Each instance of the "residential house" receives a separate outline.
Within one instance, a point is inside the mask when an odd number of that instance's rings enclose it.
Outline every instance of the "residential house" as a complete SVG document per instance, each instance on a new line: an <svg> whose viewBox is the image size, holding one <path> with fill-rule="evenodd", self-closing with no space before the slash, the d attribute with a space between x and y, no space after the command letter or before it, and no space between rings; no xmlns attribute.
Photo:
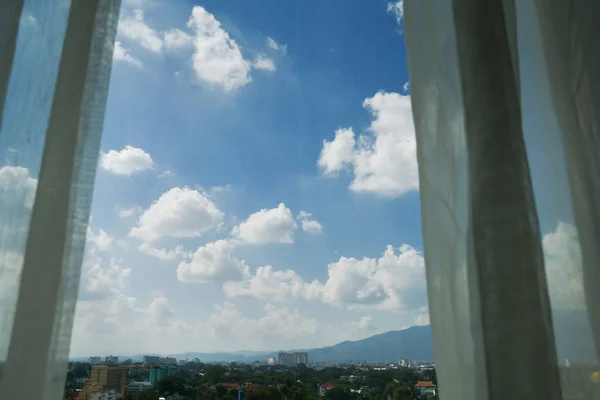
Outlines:
<svg viewBox="0 0 600 400"><path fill-rule="evenodd" d="M335 387L335 385L327 382L320 385L318 390L319 396L325 396L326 392L331 389Z"/></svg>
<svg viewBox="0 0 600 400"><path fill-rule="evenodd" d="M436 385L431 381L418 381L415 387L421 395L430 394L435 395L437 392L437 385Z"/></svg>

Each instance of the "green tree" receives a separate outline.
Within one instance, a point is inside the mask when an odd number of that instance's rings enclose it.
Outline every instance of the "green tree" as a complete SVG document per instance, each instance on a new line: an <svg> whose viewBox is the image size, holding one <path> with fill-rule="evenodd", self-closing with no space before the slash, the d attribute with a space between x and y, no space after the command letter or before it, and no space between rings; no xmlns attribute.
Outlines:
<svg viewBox="0 0 600 400"><path fill-rule="evenodd" d="M168 376L163 378L158 382L157 387L160 395L170 394L171 395L176 393L183 394L185 390L185 386L186 382L184 378L180 376L175 375L173 376Z"/></svg>
<svg viewBox="0 0 600 400"><path fill-rule="evenodd" d="M223 387L225 386L217 385L215 388L215 389L217 396L218 399L222 399L226 394L227 392L227 388Z"/></svg>
<svg viewBox="0 0 600 400"><path fill-rule="evenodd" d="M223 382L223 378L225 374L225 370L222 366L218 365L211 365L205 369L204 377L208 384L213 385Z"/></svg>
<svg viewBox="0 0 600 400"><path fill-rule="evenodd" d="M350 398L351 393L345 389L334 387L334 388L327 390L325 394L325 399L330 400L346 400Z"/></svg>
<svg viewBox="0 0 600 400"><path fill-rule="evenodd" d="M255 390L248 393L247 398L249 400L281 400L283 399L282 395L279 390L275 387L267 387L265 388L260 388Z"/></svg>
<svg viewBox="0 0 600 400"><path fill-rule="evenodd" d="M291 395L291 391L287 384L280 384L278 388L281 393L286 400Z"/></svg>
<svg viewBox="0 0 600 400"><path fill-rule="evenodd" d="M392 400L412 400L414 397L412 390L410 388L402 387L396 387L393 392L392 396Z"/></svg>

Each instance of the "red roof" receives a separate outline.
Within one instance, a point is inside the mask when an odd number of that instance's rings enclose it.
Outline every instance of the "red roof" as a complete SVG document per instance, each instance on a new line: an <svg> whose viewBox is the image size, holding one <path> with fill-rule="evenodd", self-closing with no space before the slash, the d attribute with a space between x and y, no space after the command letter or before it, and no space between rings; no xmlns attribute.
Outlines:
<svg viewBox="0 0 600 400"><path fill-rule="evenodd" d="M238 388L239 386L239 384L237 383L219 383L221 384L217 384L217 386L221 386L227 388Z"/></svg>
<svg viewBox="0 0 600 400"><path fill-rule="evenodd" d="M322 384L321 387L330 388L336 387L335 386L335 385L331 383L327 383L329 382Z"/></svg>
<svg viewBox="0 0 600 400"><path fill-rule="evenodd" d="M250 389L256 389L260 387L260 385L258 384L257 384L250 383L246 384L246 387Z"/></svg>
<svg viewBox="0 0 600 400"><path fill-rule="evenodd" d="M418 381L416 385L414 386L419 387L436 387L436 385L431 381Z"/></svg>

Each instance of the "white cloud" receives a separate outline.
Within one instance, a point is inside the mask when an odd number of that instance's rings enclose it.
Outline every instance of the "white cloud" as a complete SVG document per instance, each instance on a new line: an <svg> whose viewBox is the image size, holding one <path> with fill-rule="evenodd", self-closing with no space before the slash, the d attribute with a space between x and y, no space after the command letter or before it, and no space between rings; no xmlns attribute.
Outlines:
<svg viewBox="0 0 600 400"><path fill-rule="evenodd" d="M273 38L269 37L267 37L267 46L272 49L275 50L279 50L280 46L279 45Z"/></svg>
<svg viewBox="0 0 600 400"><path fill-rule="evenodd" d="M140 216L137 227L132 228L129 235L143 239L148 243L164 237L185 238L198 237L213 229L217 228L223 223L224 215L210 199L204 194L186 187L181 188L175 187L164 193Z"/></svg>
<svg viewBox="0 0 600 400"><path fill-rule="evenodd" d="M179 29L175 28L168 31L164 33L164 44L165 48L169 49L176 50L187 48L192 46L192 36L185 32Z"/></svg>
<svg viewBox="0 0 600 400"><path fill-rule="evenodd" d="M159 179L166 178L174 175L174 173L173 172L169 170L165 170L156 177Z"/></svg>
<svg viewBox="0 0 600 400"><path fill-rule="evenodd" d="M222 287L227 298L256 298L265 300L282 302L294 299L312 300L316 300L321 297L322 285L317 281L310 283L305 282L294 270L285 270L279 271L275 270L270 266L259 266L255 274L245 281L231 282L226 282Z"/></svg>
<svg viewBox="0 0 600 400"><path fill-rule="evenodd" d="M407 81L403 86L403 90L404 94L409 94L410 92L410 81Z"/></svg>
<svg viewBox="0 0 600 400"><path fill-rule="evenodd" d="M155 53L162 53L163 41L159 32L149 27L144 21L144 15L141 9L134 10L133 17L127 17L119 22L118 30L121 35L131 40L138 42L142 47Z"/></svg>
<svg viewBox="0 0 600 400"><path fill-rule="evenodd" d="M310 233L318 234L323 232L323 228L322 224L315 219L312 214L301 210L297 217L297 219L301 222L301 226L304 231Z"/></svg>
<svg viewBox="0 0 600 400"><path fill-rule="evenodd" d="M123 266L113 257L107 265L102 258L90 255L88 261L84 264L81 279L80 299L85 300L96 300L105 298L111 295L121 293L124 289L131 273L131 269Z"/></svg>
<svg viewBox="0 0 600 400"><path fill-rule="evenodd" d="M107 251L113 242L113 238L108 235L104 230L100 228L96 234L90 226L88 226L87 237L87 242L92 244L99 250L103 251Z"/></svg>
<svg viewBox="0 0 600 400"><path fill-rule="evenodd" d="M144 150L127 145L121 151L111 150L107 153L102 153L100 164L103 169L108 172L119 175L130 175L154 168L154 163L150 155L146 152Z"/></svg>
<svg viewBox="0 0 600 400"><path fill-rule="evenodd" d="M142 253L164 260L168 261L181 259L192 258L192 253L184 250L183 246L176 246L173 250L169 250L162 248L156 248L146 243L142 243L137 249Z"/></svg>
<svg viewBox="0 0 600 400"><path fill-rule="evenodd" d="M123 47L119 41L116 41L114 46L113 59L115 61L121 61L133 66L138 67L142 67L143 65L141 61L131 55L129 50Z"/></svg>
<svg viewBox="0 0 600 400"><path fill-rule="evenodd" d="M207 325L214 332L225 339L232 339L244 337L260 338L260 342L268 343L271 342L271 347L273 338L280 338L293 339L307 335L314 335L317 331L319 324L315 319L305 318L298 309L293 309L285 307L280 308L270 304L268 304L264 307L265 315L256 319L245 317L234 304L226 302L221 305L217 305L214 312L209 319Z"/></svg>
<svg viewBox="0 0 600 400"><path fill-rule="evenodd" d="M286 207L284 203L280 203L277 208L269 209L263 209L250 215L247 219L237 226L233 228L232 233L233 236L245 242L253 244L282 243L294 243L293 233L297 226L290 210Z"/></svg>
<svg viewBox="0 0 600 400"><path fill-rule="evenodd" d="M259 55L256 59L253 64L253 67L256 69L272 72L276 70L276 68L273 60L263 55Z"/></svg>
<svg viewBox="0 0 600 400"><path fill-rule="evenodd" d="M246 85L251 81L250 72L251 64L244 59L240 47L221 26L220 22L210 13L200 6L194 6L188 25L194 32L193 38L194 52L192 59L193 68L199 80L216 85L227 91L233 91Z"/></svg>
<svg viewBox="0 0 600 400"><path fill-rule="evenodd" d="M389 245L380 258L367 258L360 259L342 257L337 261L328 265L328 279L323 283L318 281L306 282L293 270L277 271L270 266L259 267L254 275L241 282L226 282L223 287L225 295L229 298L241 297L262 299L270 301L309 300L319 301L328 304L356 309L409 310L419 309L427 304L424 263L422 255L409 245L405 244L396 249Z"/></svg>
<svg viewBox="0 0 600 400"><path fill-rule="evenodd" d="M221 282L245 279L249 274L249 269L245 261L237 258L233 253L235 247L235 243L229 240L218 240L214 242L208 243L201 247L194 253L190 262L181 262L178 267L177 272L178 280L182 282L195 282L199 283L208 282Z"/></svg>
<svg viewBox="0 0 600 400"><path fill-rule="evenodd" d="M37 184L37 180L31 177L27 168L16 166L4 166L0 168L0 209L5 210L11 210L12 215L21 213L15 213L14 207L24 208L30 210L33 206Z"/></svg>
<svg viewBox="0 0 600 400"><path fill-rule="evenodd" d="M118 209L117 208L119 217L123 219L132 217L137 215L142 211L140 207L134 206L136 207L122 208Z"/></svg>
<svg viewBox="0 0 600 400"><path fill-rule="evenodd" d="M414 320L414 325L419 326L428 325L430 324L430 320L429 313L424 313L426 314L421 314L417 316Z"/></svg>
<svg viewBox="0 0 600 400"><path fill-rule="evenodd" d="M576 228L572 225L559 220L556 230L543 236L543 247L545 255L545 263L550 299L553 308L560 309L565 309L580 310L585 308L585 298L583 285L582 264L582 257Z"/></svg>
<svg viewBox="0 0 600 400"><path fill-rule="evenodd" d="M366 133L356 138L352 128L337 130L333 141L324 141L318 164L325 176L336 176L341 170L349 170L353 172L354 178L350 186L353 191L362 192L371 192L381 196L397 197L407 192L418 189L418 169L416 157L416 145L410 98L396 93L379 92L372 97L364 100L363 107L370 111L374 118Z"/></svg>
<svg viewBox="0 0 600 400"><path fill-rule="evenodd" d="M376 308L396 310L419 307L426 303L426 292L424 262L422 255L409 245L404 244L396 250L389 245L383 255L377 259L366 257L360 260L353 258L341 257L338 261L328 265L328 279L323 288L323 301L332 304L362 306L375 306Z"/></svg>
<svg viewBox="0 0 600 400"><path fill-rule="evenodd" d="M373 324L372 317L370 316L363 316L357 321L352 321L352 325L353 325L361 329L373 330L376 329L375 325Z"/></svg>
<svg viewBox="0 0 600 400"><path fill-rule="evenodd" d="M393 14L399 24L402 24L404 16L404 13L403 0L396 0L398 1L390 2L388 3L387 8L388 13L389 13Z"/></svg>

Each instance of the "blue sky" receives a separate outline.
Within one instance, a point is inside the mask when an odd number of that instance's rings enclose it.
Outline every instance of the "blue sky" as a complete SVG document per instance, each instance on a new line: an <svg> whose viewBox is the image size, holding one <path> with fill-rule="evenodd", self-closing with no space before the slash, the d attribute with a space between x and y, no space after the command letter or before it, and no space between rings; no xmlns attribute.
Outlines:
<svg viewBox="0 0 600 400"><path fill-rule="evenodd" d="M198 351L273 350L317 347L428 322L415 145L400 4L389 0L303 1L264 0L260 2L225 0L187 1L123 0L99 161L70 356ZM538 71L542 54L535 49L536 33L522 27L523 122L543 234L553 306L581 308L580 251L572 221L558 129L555 119L547 117L550 106L547 85ZM20 46L16 61L31 67L15 71L9 87L8 113L0 135L0 149L6 160L0 171L0 186L14 202L2 204L4 226L11 227L15 244L0 253L0 306L7 318L17 296L9 283L17 280L26 236L26 225L34 195L42 143L31 133L43 129L56 70L36 64L36 56L59 57L60 41L44 46ZM47 3L31 1L26 8L20 43L43 43L36 39L59 35L65 21L48 17ZM37 118L18 118L24 112Z"/></svg>
<svg viewBox="0 0 600 400"><path fill-rule="evenodd" d="M427 322L416 175L406 178L384 166L387 145L398 145L405 135L408 150L406 170L415 172L414 139L407 88L408 75L401 27L386 1L321 3L267 1L261 3L225 1L185 2L125 1L122 10L105 121L92 213L91 236L72 348L73 354L156 351L270 349L319 346ZM117 298L135 298L135 307L105 313L111 323L115 312L133 313L146 324L163 324L151 341L125 340L118 346L100 329L94 330L91 315L118 302ZM362 280L375 274L400 272L401 262L414 270L401 286L419 297L414 299L401 293L400 287L387 287L383 274L376 285ZM336 262L343 268L355 262L356 277L329 276L328 265ZM174 196L161 212L148 213L165 192ZM350 148L336 130L353 128L356 144ZM216 220L200 215L205 199L220 213ZM198 232L185 232L178 219L197 218ZM272 275L269 283L257 279L257 269L267 266ZM231 232L260 210L258 216L237 236ZM324 140L341 146L325 154ZM149 307L160 303L159 318L150 314ZM131 232L139 227L141 232L159 231L138 238ZM357 140L360 135L373 142L361 148ZM248 321L226 326L238 314ZM119 321L118 332L128 332L127 321ZM375 140L380 133L383 150L377 150ZM124 209L132 214L126 218L119 215Z"/></svg>

